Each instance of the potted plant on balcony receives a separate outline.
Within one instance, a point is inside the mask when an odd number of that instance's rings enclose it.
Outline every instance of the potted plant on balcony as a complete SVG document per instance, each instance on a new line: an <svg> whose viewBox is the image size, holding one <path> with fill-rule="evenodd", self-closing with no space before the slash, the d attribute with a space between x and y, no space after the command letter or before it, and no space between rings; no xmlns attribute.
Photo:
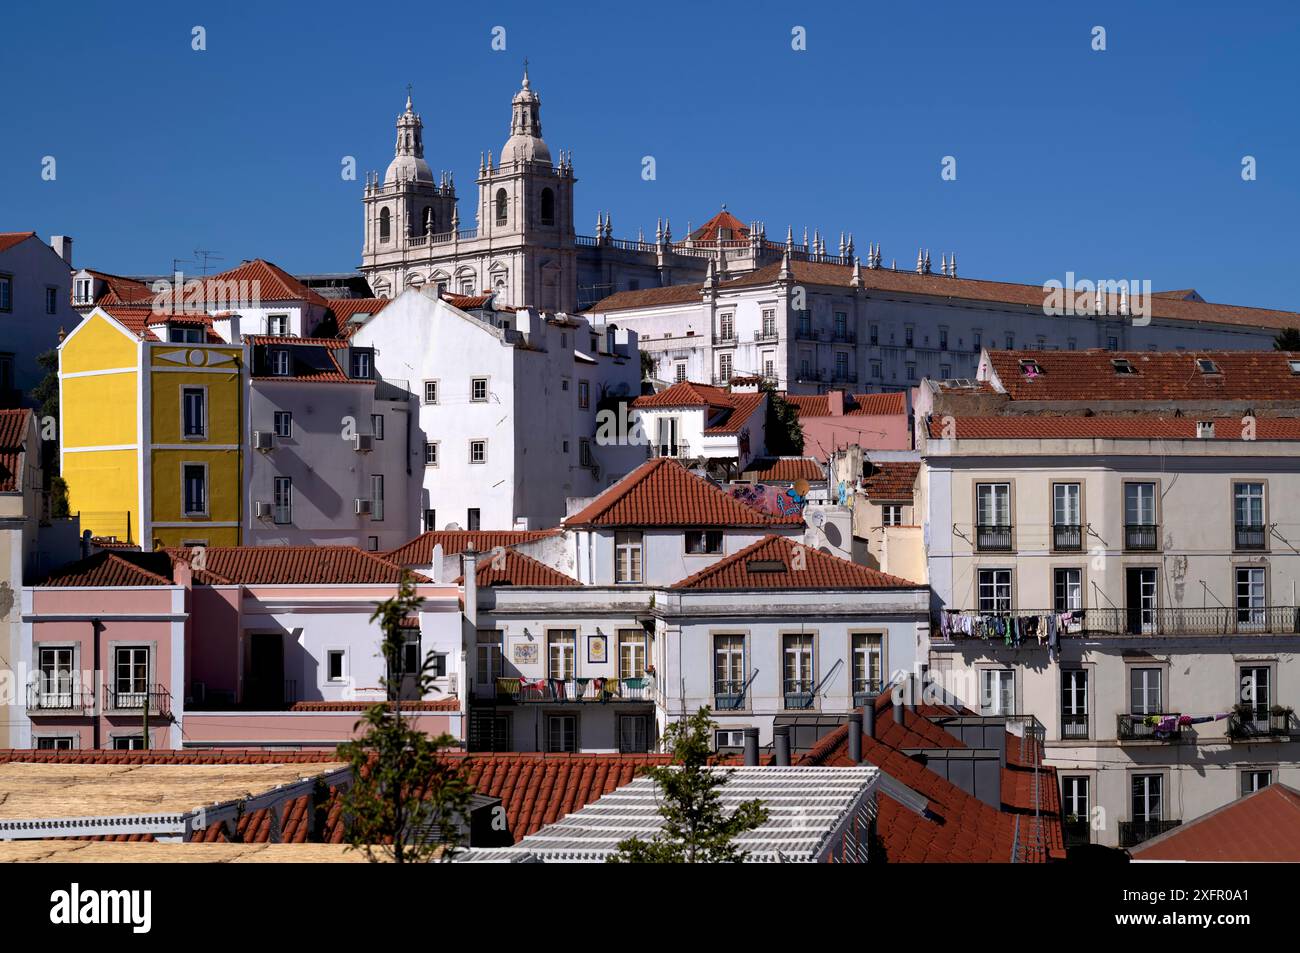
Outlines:
<svg viewBox="0 0 1300 953"><path fill-rule="evenodd" d="M1276 704L1270 708L1270 733L1285 735L1290 733L1290 723L1294 711L1293 707Z"/></svg>

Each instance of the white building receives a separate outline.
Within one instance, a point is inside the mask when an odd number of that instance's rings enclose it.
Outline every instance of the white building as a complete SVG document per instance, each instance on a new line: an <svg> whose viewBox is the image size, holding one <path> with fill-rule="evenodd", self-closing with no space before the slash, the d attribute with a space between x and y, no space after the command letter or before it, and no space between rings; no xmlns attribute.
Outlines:
<svg viewBox="0 0 1300 953"><path fill-rule="evenodd" d="M47 374L35 361L39 355L56 347L60 339L60 332L70 332L80 320L70 306L70 280L72 253L72 237L53 236L48 246L32 232L0 232L0 407L15 407L29 403L29 393Z"/></svg>
<svg viewBox="0 0 1300 953"><path fill-rule="evenodd" d="M638 414L642 431L649 443L652 456L692 460L737 476L753 461L766 453L765 423L768 406L768 396L759 390L755 379L725 389L683 381L654 394L638 397L632 404Z"/></svg>
<svg viewBox="0 0 1300 953"><path fill-rule="evenodd" d="M1300 729L1293 712L1300 690L1296 588L1300 575L1300 415L1300 357L1282 352L984 352L975 387L924 386L918 405L918 442L924 461L914 490L928 553L937 632L929 657L935 682L984 714L1033 714L1046 726L1047 761L1057 768L1072 838L1128 847L1268 783L1300 781Z"/></svg>
<svg viewBox="0 0 1300 953"><path fill-rule="evenodd" d="M387 383L408 387L418 405L411 442L420 457L411 465L417 484L423 470L422 498L418 504L425 528L520 529L552 527L564 516L566 498L589 496L614 482L646 458L646 446L627 441L597 444L597 413L604 407L628 417L626 407L638 393L640 372L635 334L588 323L585 318L520 309L512 312L466 311L414 288L402 294L353 334L350 344L373 350L376 368Z"/></svg>

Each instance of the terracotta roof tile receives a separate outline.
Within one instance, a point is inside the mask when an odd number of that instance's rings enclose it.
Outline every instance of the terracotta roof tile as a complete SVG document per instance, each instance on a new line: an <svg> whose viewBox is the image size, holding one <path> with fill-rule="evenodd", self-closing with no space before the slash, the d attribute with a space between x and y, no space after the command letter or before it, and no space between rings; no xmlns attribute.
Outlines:
<svg viewBox="0 0 1300 953"><path fill-rule="evenodd" d="M720 237L720 230L725 229L730 230L730 235L723 241L747 241L750 233L749 227L741 222L737 218L724 208L697 229L689 236L694 243L703 244L714 244Z"/></svg>
<svg viewBox="0 0 1300 953"><path fill-rule="evenodd" d="M305 285L275 264L261 259L253 259L218 274L201 278L204 290L204 300L206 304L228 306L246 303L230 293L242 287L254 292L257 300L264 302L300 301L328 308L330 301Z"/></svg>
<svg viewBox="0 0 1300 953"><path fill-rule="evenodd" d="M0 252L3 252L30 238L35 237L35 231L28 231L26 232L0 232Z"/></svg>
<svg viewBox="0 0 1300 953"><path fill-rule="evenodd" d="M548 530L504 531L443 530L426 532L400 547L383 554L389 560L403 566L423 566L432 564L434 545L442 545L444 556L462 553L471 543L478 553L487 553L498 547L507 547L555 536L561 532L557 528Z"/></svg>
<svg viewBox="0 0 1300 953"><path fill-rule="evenodd" d="M896 461L871 461L872 473L862 482L868 499L873 502L911 503L915 484L920 468L920 462Z"/></svg>
<svg viewBox="0 0 1300 953"><path fill-rule="evenodd" d="M906 394L900 392L864 394L845 394L844 416L884 416L901 415L906 413ZM801 417L816 417L831 416L827 394L813 395L786 394L785 399L794 406Z"/></svg>
<svg viewBox="0 0 1300 953"><path fill-rule="evenodd" d="M642 465L595 498L589 505L565 519L565 526L748 526L801 524L803 516L796 514L783 517L769 516L734 499L709 481L691 474L672 458L657 458Z"/></svg>
<svg viewBox="0 0 1300 953"><path fill-rule="evenodd" d="M673 585L672 589L709 590L766 590L900 588L924 588L919 584L816 550L785 537L770 535ZM802 560L805 569L795 568Z"/></svg>
<svg viewBox="0 0 1300 953"><path fill-rule="evenodd" d="M247 546L243 547L207 547L204 551L204 569L195 571L195 581L212 585L317 585L392 584L399 582L405 569L381 556L350 546L281 546L265 547ZM193 558L189 549L166 549L170 558L188 561ZM430 582L427 578L419 574L412 574L416 582Z"/></svg>
<svg viewBox="0 0 1300 953"><path fill-rule="evenodd" d="M175 585L171 576L171 562L165 553L145 553L120 551L102 551L54 570L40 585L47 587L130 587Z"/></svg>
<svg viewBox="0 0 1300 953"><path fill-rule="evenodd" d="M25 450L27 445L27 439L33 412L29 409L8 409L0 411L0 450L17 451Z"/></svg>
<svg viewBox="0 0 1300 953"><path fill-rule="evenodd" d="M1178 417L1145 414L1098 416L1046 416L1037 414L982 417L931 417L928 429L931 438L943 439L947 424L952 423L951 433L958 439L1030 439L1039 440L1062 439L1169 440L1242 440L1243 425L1241 417L1184 416ZM1300 441L1300 417L1258 417L1255 421L1255 440ZM1199 421L1214 421L1213 438L1198 438Z"/></svg>
<svg viewBox="0 0 1300 953"><path fill-rule="evenodd" d="M804 457L782 457L778 458L766 457L752 461L742 475L747 478L751 477L764 482L793 482L801 479L811 482L824 482L826 478L825 470L816 459Z"/></svg>
<svg viewBox="0 0 1300 953"><path fill-rule="evenodd" d="M506 586L533 587L580 587L579 581L527 556L509 549L503 551L503 565L497 568L494 555L486 554L479 563L475 575L477 587ZM456 580L457 584L463 584L463 577Z"/></svg>
<svg viewBox="0 0 1300 953"><path fill-rule="evenodd" d="M679 382L657 393L636 398L633 402L633 407L640 410L651 408L694 407L704 408L707 414L706 419L709 423L704 432L711 434L738 433L765 399L765 394L760 391L752 392L734 392L724 388L690 382Z"/></svg>
<svg viewBox="0 0 1300 953"><path fill-rule="evenodd" d="M1130 853L1135 860L1154 861L1227 862L1300 862L1300 791L1282 783L1275 783L1181 825L1132 849Z"/></svg>
<svg viewBox="0 0 1300 953"><path fill-rule="evenodd" d="M390 301L385 298L344 298L340 299L328 299L329 308L333 312L340 337L345 336L345 332L350 326L354 329L360 325L351 323L353 318L359 315L368 315L372 316L379 313Z"/></svg>

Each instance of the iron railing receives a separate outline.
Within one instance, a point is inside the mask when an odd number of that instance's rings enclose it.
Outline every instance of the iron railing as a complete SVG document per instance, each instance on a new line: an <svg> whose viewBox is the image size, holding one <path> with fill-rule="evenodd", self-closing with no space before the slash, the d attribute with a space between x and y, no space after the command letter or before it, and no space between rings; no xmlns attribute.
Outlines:
<svg viewBox="0 0 1300 953"><path fill-rule="evenodd" d="M1290 721L1292 713L1290 709L1275 706L1274 708L1264 707L1233 711L1229 716L1227 732L1229 737L1235 740L1244 740L1277 737L1289 737L1291 733Z"/></svg>
<svg viewBox="0 0 1300 953"><path fill-rule="evenodd" d="M1261 525L1235 525L1234 530L1234 541L1236 550L1261 550L1265 549L1266 529Z"/></svg>
<svg viewBox="0 0 1300 953"><path fill-rule="evenodd" d="M614 677L601 678L589 677L563 679L510 677L503 676L496 679L497 702L521 704L544 703L574 703L643 702L653 700L653 679L649 676L620 678Z"/></svg>
<svg viewBox="0 0 1300 953"><path fill-rule="evenodd" d="M882 678L854 678L852 682L853 702L854 707L860 707L873 703L875 698L883 691L884 684Z"/></svg>
<svg viewBox="0 0 1300 953"><path fill-rule="evenodd" d="M1181 824L1181 820L1140 820L1136 821L1119 821L1119 829L1120 847L1127 848L1135 846L1173 829Z"/></svg>
<svg viewBox="0 0 1300 953"><path fill-rule="evenodd" d="M59 713L78 714L93 711L95 706L94 692L70 685L66 687L55 685L37 683L28 686L27 707L29 712L47 714Z"/></svg>
<svg viewBox="0 0 1300 953"><path fill-rule="evenodd" d="M1061 733L1062 739L1087 739L1089 734L1089 716L1085 713L1062 713Z"/></svg>
<svg viewBox="0 0 1300 953"><path fill-rule="evenodd" d="M748 682L731 680L715 680L714 689L715 710L736 710L744 708Z"/></svg>
<svg viewBox="0 0 1300 953"><path fill-rule="evenodd" d="M988 551L1007 552L1012 550L1012 526L1008 524L976 524L976 548L980 551Z"/></svg>
<svg viewBox="0 0 1300 953"><path fill-rule="evenodd" d="M1267 606L1239 608L1217 606L1193 608L1140 608L1106 607L1074 610L1074 621L1058 631L1061 636L1120 637L1139 635L1145 637L1216 637L1300 634L1300 606ZM976 619L1057 615L1068 610L1032 608L1011 608L1007 606L994 611L969 610L949 613L949 618L965 617ZM979 638L986 633L975 632Z"/></svg>
<svg viewBox="0 0 1300 953"><path fill-rule="evenodd" d="M1082 538L1082 527L1078 524L1053 524L1053 548L1058 551L1079 551L1083 549Z"/></svg>
<svg viewBox="0 0 1300 953"><path fill-rule="evenodd" d="M141 712L147 709L150 713L160 714L169 713L171 709L170 692L160 684L138 688L119 689L114 685L104 685L104 707L106 711L127 712L135 711Z"/></svg>
<svg viewBox="0 0 1300 953"><path fill-rule="evenodd" d="M1090 821L1086 818L1079 818L1071 814L1062 823L1064 839L1064 845L1066 849L1088 845L1091 841Z"/></svg>
<svg viewBox="0 0 1300 953"><path fill-rule="evenodd" d="M297 680L291 679L263 678L255 676L250 676L247 683L244 702L246 707L250 706L264 708L290 707L299 700Z"/></svg>
<svg viewBox="0 0 1300 953"><path fill-rule="evenodd" d="M1126 524L1124 528L1125 548L1129 550L1142 551L1153 551L1158 549L1158 524Z"/></svg>
<svg viewBox="0 0 1300 953"><path fill-rule="evenodd" d="M687 444L683 441L676 441L678 442L662 443L656 442L651 444L651 455L656 458L661 457L679 458L689 456L689 449Z"/></svg>
<svg viewBox="0 0 1300 953"><path fill-rule="evenodd" d="M812 708L815 695L815 683L810 679L785 679L783 685L784 707L788 709L800 710Z"/></svg>
<svg viewBox="0 0 1300 953"><path fill-rule="evenodd" d="M1153 741L1176 742L1183 740L1183 726L1179 723L1182 713L1120 713L1117 717L1117 738L1122 741Z"/></svg>

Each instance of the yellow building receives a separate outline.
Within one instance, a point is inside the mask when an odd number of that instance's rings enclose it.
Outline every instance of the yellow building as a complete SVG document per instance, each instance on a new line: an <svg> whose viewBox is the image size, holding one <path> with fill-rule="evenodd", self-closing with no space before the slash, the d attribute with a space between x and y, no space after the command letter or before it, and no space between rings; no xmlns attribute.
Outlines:
<svg viewBox="0 0 1300 953"><path fill-rule="evenodd" d="M154 314L148 307L96 307L59 346L62 468L73 512L81 513L82 528L143 546L234 545L240 544L243 428L245 383L241 346L222 343L212 332L206 315Z"/></svg>

